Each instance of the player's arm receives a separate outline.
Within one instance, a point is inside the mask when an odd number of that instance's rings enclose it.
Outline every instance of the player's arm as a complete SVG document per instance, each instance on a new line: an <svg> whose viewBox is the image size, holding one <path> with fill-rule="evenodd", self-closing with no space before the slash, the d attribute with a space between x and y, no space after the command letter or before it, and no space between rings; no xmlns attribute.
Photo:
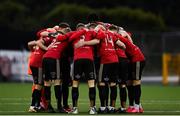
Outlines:
<svg viewBox="0 0 180 116"><path fill-rule="evenodd" d="M40 47L42 50L47 51L48 48L44 45L44 40L42 38L36 41L36 45Z"/></svg>
<svg viewBox="0 0 180 116"><path fill-rule="evenodd" d="M95 45L100 43L100 40L98 39L94 39L89 41L85 41L81 40L79 41L75 44L75 48L77 48L87 45Z"/></svg>
<svg viewBox="0 0 180 116"><path fill-rule="evenodd" d="M58 35L56 39L58 40L56 41L62 41L60 42L67 40L69 38L65 35L59 34L61 35Z"/></svg>
<svg viewBox="0 0 180 116"><path fill-rule="evenodd" d="M36 41L34 40L29 42L28 43L28 48L31 50L33 50L33 47L36 46Z"/></svg>
<svg viewBox="0 0 180 116"><path fill-rule="evenodd" d="M122 30L118 32L123 36L121 37L123 37L127 38L132 44L133 42L133 41L131 37L126 31Z"/></svg>
<svg viewBox="0 0 180 116"><path fill-rule="evenodd" d="M85 30L81 30L73 32L69 38L69 42L71 42L78 38L85 33Z"/></svg>
<svg viewBox="0 0 180 116"><path fill-rule="evenodd" d="M116 44L122 49L126 49L126 48L125 44L118 39L119 40L116 40L115 44Z"/></svg>
<svg viewBox="0 0 180 116"><path fill-rule="evenodd" d="M40 37L41 36L45 37L48 36L49 32L45 31L44 31L40 33Z"/></svg>

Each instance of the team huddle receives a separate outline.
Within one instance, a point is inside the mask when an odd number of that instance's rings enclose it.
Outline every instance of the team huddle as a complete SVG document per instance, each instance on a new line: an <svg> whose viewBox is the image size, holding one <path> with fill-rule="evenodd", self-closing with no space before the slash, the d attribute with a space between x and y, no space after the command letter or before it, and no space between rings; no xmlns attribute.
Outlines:
<svg viewBox="0 0 180 116"><path fill-rule="evenodd" d="M52 113L56 112L78 114L79 82L82 78L86 78L89 89L89 114L124 113L143 113L144 111L140 102L141 94L141 77L143 69L145 65L145 57L139 48L132 42L131 33L127 32L121 27L112 24L95 21L85 24L81 23L77 24L75 31L72 31L69 24L63 22L51 28L44 29L37 32L37 40L28 42L28 46L31 51L31 54L29 62L29 66L31 70L33 78L33 88L31 105L28 112L39 112L43 111ZM57 103L57 110L54 110L51 103L51 86L54 85L54 91ZM98 88L100 103L100 107L96 110L96 87ZM72 107L68 106L69 86L71 86ZM116 108L117 90L119 87L120 104L120 108ZM127 108L126 103L128 97L129 105Z"/></svg>

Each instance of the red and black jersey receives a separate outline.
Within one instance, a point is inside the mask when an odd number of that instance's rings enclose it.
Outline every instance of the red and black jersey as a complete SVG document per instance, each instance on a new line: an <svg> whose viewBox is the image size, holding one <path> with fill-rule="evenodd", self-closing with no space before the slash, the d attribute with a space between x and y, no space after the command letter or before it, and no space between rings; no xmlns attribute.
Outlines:
<svg viewBox="0 0 180 116"><path fill-rule="evenodd" d="M139 48L140 47L138 47L132 43L127 39L118 34L116 34L116 35L120 41L122 41L126 46L125 53L126 51L126 53L129 57L131 62L134 62L141 61L145 60L145 58L143 54Z"/></svg>
<svg viewBox="0 0 180 116"><path fill-rule="evenodd" d="M70 32L64 35L60 34L61 35L57 35L59 36L55 39L54 39L52 43L51 42L51 46L50 44L48 50L44 55L43 58L49 58L58 59L62 57L62 55L63 51L67 48L68 44L68 39L73 33L74 32Z"/></svg>
<svg viewBox="0 0 180 116"><path fill-rule="evenodd" d="M61 58L61 55L64 50L68 45L68 41L65 41L61 42L56 40L58 39L54 39L54 40L51 44L47 51L44 55L43 58L50 58L57 59Z"/></svg>
<svg viewBox="0 0 180 116"><path fill-rule="evenodd" d="M87 45L77 48L74 48L74 46L77 42L81 40L84 41L88 41L93 39L96 38L96 34L97 34L96 32L91 30L90 32L90 30L88 31L83 29L78 31L77 31L70 37L69 41L72 42L74 50L74 60L81 59L88 59L93 60L94 54L93 46Z"/></svg>
<svg viewBox="0 0 180 116"><path fill-rule="evenodd" d="M101 64L114 63L118 62L118 56L117 56L115 48L114 43L116 40L116 36L114 36L114 34L108 31L105 31L105 32L101 30L99 30L97 35L97 39L101 40L100 41L99 48L98 54L99 52L100 60Z"/></svg>
<svg viewBox="0 0 180 116"><path fill-rule="evenodd" d="M122 49L117 45L115 43L116 54L117 52L118 57L127 58L127 56L125 52L126 51Z"/></svg>

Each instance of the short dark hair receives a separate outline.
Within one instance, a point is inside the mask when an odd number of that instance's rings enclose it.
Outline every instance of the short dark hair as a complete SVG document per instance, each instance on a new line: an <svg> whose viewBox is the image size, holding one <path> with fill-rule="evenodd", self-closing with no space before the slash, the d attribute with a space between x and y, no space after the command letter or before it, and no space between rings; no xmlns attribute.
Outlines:
<svg viewBox="0 0 180 116"><path fill-rule="evenodd" d="M59 27L63 28L70 27L70 25L69 24L65 22L61 22L59 25Z"/></svg>
<svg viewBox="0 0 180 116"><path fill-rule="evenodd" d="M97 25L97 23L89 23L85 26L87 26L87 28L94 27L94 29Z"/></svg>
<svg viewBox="0 0 180 116"><path fill-rule="evenodd" d="M118 30L118 27L115 25L113 24L109 26L108 29L111 30Z"/></svg>
<svg viewBox="0 0 180 116"><path fill-rule="evenodd" d="M85 24L81 23L78 23L76 27L77 30L79 27L85 27Z"/></svg>

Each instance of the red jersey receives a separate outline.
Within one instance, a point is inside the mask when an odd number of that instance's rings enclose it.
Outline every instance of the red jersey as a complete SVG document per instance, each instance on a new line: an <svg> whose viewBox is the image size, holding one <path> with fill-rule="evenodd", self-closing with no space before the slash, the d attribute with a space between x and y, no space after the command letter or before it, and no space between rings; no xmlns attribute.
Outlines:
<svg viewBox="0 0 180 116"><path fill-rule="evenodd" d="M140 47L138 47L132 43L127 39L118 34L117 35L121 42L122 41L126 46L126 47L125 51L129 57L131 62L134 62L141 61L145 60L145 58L143 54L139 48Z"/></svg>
<svg viewBox="0 0 180 116"><path fill-rule="evenodd" d="M45 51L40 48L38 47L40 46L36 46L34 51L32 52L30 62L30 66L37 67L42 67L42 58L46 51ZM49 44L51 43L53 39L48 37L44 37L43 39L45 46L51 45Z"/></svg>
<svg viewBox="0 0 180 116"><path fill-rule="evenodd" d="M118 57L127 58L125 51L122 49L117 45L115 45L116 52L118 56Z"/></svg>
<svg viewBox="0 0 180 116"><path fill-rule="evenodd" d="M73 45L74 51L74 60L81 59L88 59L93 60L94 56L94 53L93 46L89 45L86 45L78 48L74 48L74 46L77 42L81 40L83 41L87 41L91 40L95 38L97 33L95 31L89 30L90 31L82 30L78 30L80 31L76 31L70 38L69 41L71 41Z"/></svg>
<svg viewBox="0 0 180 116"><path fill-rule="evenodd" d="M118 62L118 56L117 56L115 48L114 43L116 40L116 36L114 36L114 34L108 31L103 32L102 30L99 30L97 35L97 39L101 40L100 41L99 47L99 51L97 52L99 52L100 60L101 64L114 63Z"/></svg>
<svg viewBox="0 0 180 116"><path fill-rule="evenodd" d="M50 58L57 59L61 58L62 53L64 50L68 45L68 41L67 40L63 41L58 41L59 38L60 39L64 39L67 37L63 35L59 35L58 38L58 39L54 39L47 51L44 55L43 58Z"/></svg>

